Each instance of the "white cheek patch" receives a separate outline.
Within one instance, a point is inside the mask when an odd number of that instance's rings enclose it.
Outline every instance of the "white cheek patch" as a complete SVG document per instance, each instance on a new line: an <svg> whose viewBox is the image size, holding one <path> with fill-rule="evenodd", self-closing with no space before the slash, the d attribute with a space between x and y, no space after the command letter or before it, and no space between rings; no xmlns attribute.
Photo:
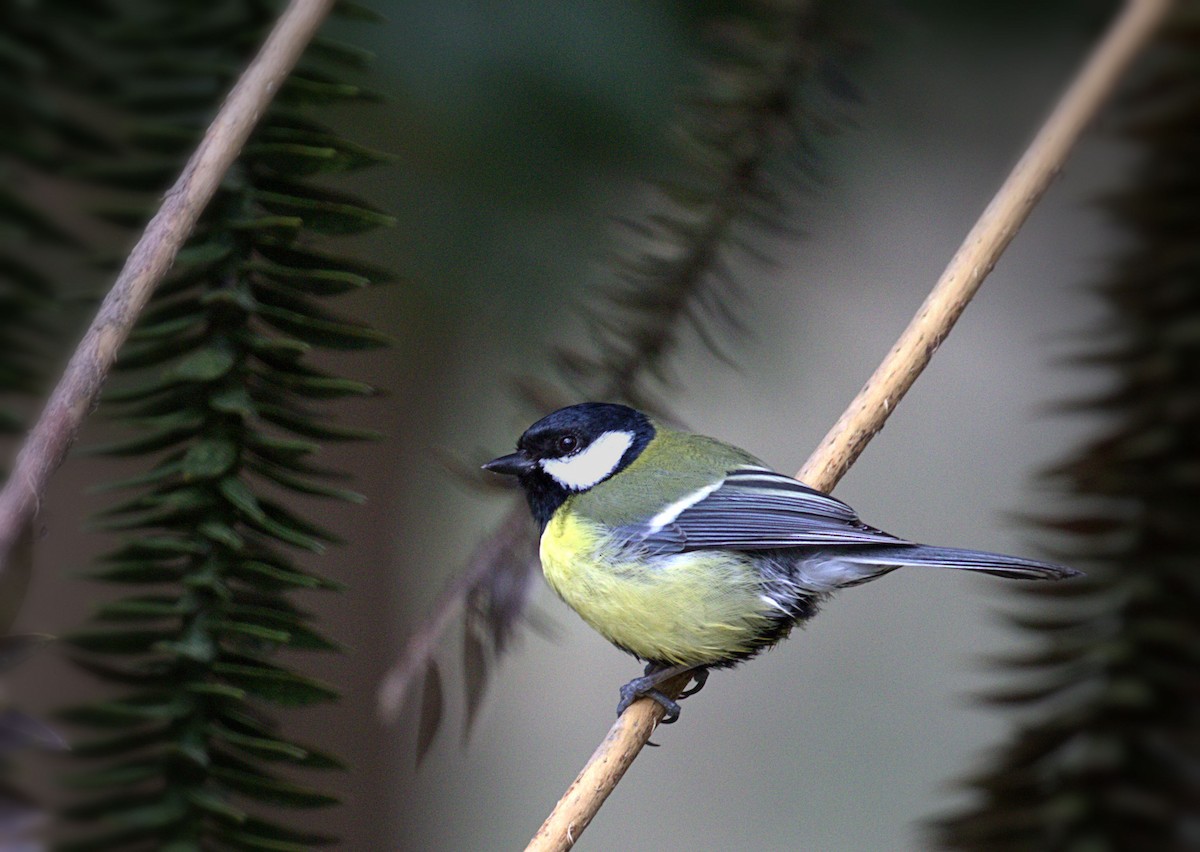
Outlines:
<svg viewBox="0 0 1200 852"><path fill-rule="evenodd" d="M539 462L542 468L562 486L573 491L581 491L592 487L610 475L615 469L633 441L633 434L625 431L610 431L602 434L585 449L565 458L557 459L544 459Z"/></svg>

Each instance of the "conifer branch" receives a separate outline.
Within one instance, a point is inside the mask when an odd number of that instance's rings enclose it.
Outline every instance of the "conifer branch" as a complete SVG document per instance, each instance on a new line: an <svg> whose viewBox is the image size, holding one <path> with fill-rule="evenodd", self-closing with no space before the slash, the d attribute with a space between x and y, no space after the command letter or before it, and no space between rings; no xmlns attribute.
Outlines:
<svg viewBox="0 0 1200 852"><path fill-rule="evenodd" d="M37 512L48 482L66 455L86 417L92 410L119 351L155 288L169 270L177 254L261 116L331 8L334 0L291 0L256 58L238 80L198 147L129 256L121 272L67 366L40 417L21 448L13 470L0 496L0 574L4 573L9 557L23 530Z"/></svg>
<svg viewBox="0 0 1200 852"><path fill-rule="evenodd" d="M955 783L972 794L970 802L937 815L922 846L964 852L1080 848L1099 841L1115 849L1183 849L1197 846L1189 833L1200 793L1200 671L1193 652L1200 644L1200 585L1194 582L1200 559L1200 476L1200 382L1200 258L1195 228L1200 212L1200 5L1179 3L1155 45L1147 71L1121 102L1108 131L1137 148L1136 164L1122 186L1102 199L1113 226L1125 234L1089 289L1104 312L1068 357L1072 370L1103 370L1105 389L1085 391L1054 406L1056 414L1098 414L1099 430L1040 476L1069 502L1027 520L1051 539L1054 557L1089 569L1086 583L1071 583L1067 596L1024 585L1010 591L1019 608L1005 607L1004 619L1019 631L1023 648L1012 655L989 655L984 664L1007 675L1002 683L977 694L978 701L1011 721L1009 735Z"/></svg>
<svg viewBox="0 0 1200 852"><path fill-rule="evenodd" d="M928 362L1064 162L1073 144L1116 86L1123 73L1162 22L1170 5L1169 0L1129 0L1124 8L966 239L898 342L798 474L798 478L819 489L830 491L861 453ZM527 851L568 850L580 836L648 740L664 713L660 703L644 699L634 702L616 722L527 847ZM690 679L684 674L660 689L675 698Z"/></svg>
<svg viewBox="0 0 1200 852"><path fill-rule="evenodd" d="M630 219L618 219L623 244L611 260L612 282L584 314L592 346L556 346L553 359L571 391L567 397L526 380L520 390L534 410L554 410L574 398L623 402L671 421L655 394L673 383L666 365L688 326L715 358L730 363L717 331L744 332L732 308L741 291L729 262L734 258L769 260L740 229L779 236L797 231L788 220L790 199L821 178L813 154L813 138L842 123L835 103L857 100L857 90L845 79L833 85L832 65L849 40L820 13L821 4L798 0L750 0L738 14L715 20L708 55L700 64L703 80L690 95L671 131L679 141L683 177L655 181L656 199L651 209ZM474 662L499 657L526 608L528 586L539 571L536 550L517 537L530 525L524 499L517 499L495 530L484 538L462 576L454 579L407 640L380 690L381 714L395 718L408 691L422 682L430 695L441 678L434 655L455 614L464 609L468 727L482 698L488 665ZM418 737L418 758L430 744ZM437 726L420 726L432 736Z"/></svg>

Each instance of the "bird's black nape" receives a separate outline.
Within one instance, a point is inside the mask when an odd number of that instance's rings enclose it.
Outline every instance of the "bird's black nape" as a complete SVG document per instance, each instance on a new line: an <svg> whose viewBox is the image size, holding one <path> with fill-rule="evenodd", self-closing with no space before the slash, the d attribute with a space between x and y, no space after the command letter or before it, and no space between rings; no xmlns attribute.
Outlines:
<svg viewBox="0 0 1200 852"><path fill-rule="evenodd" d="M628 406L610 403L587 402L558 409L530 426L518 440L517 453L488 463L485 468L517 476L526 496L532 513L540 528L544 528L553 514L573 492L545 471L540 462L568 457L584 450L594 441L607 433L624 432L632 436L631 442L609 476L625 468L640 454L655 435L655 428L646 415Z"/></svg>
<svg viewBox="0 0 1200 852"><path fill-rule="evenodd" d="M619 431L629 432L635 436L634 443L623 462L622 467L637 456L654 435L654 428L645 414L627 406L613 403L587 402L561 408L547 415L529 427L518 441L518 449L530 454L534 459L553 458L563 455L555 444L562 436L573 435L588 443L606 432Z"/></svg>

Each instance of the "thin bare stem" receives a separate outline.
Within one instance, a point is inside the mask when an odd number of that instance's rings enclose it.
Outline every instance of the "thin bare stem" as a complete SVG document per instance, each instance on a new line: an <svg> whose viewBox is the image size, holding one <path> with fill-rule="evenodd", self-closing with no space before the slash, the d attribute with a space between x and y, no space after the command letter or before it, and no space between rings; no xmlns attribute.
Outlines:
<svg viewBox="0 0 1200 852"><path fill-rule="evenodd" d="M820 490L832 490L919 375L1064 162L1075 141L1115 87L1125 69L1162 22L1170 5L1169 0L1130 0L1124 8L953 258L923 305L886 358L800 471L797 477ZM664 713L659 703L644 699L633 703L614 725L529 844L526 851L568 850L583 832L650 737ZM674 697L686 685L688 678L684 675L662 689Z"/></svg>
<svg viewBox="0 0 1200 852"><path fill-rule="evenodd" d="M1057 174L1078 137L1117 84L1121 74L1159 26L1171 4L1168 0L1130 0L1063 97L951 260L934 288L887 356L797 474L797 478L825 491L831 489L851 466L928 363L990 271Z"/></svg>
<svg viewBox="0 0 1200 852"><path fill-rule="evenodd" d="M529 534L531 530L526 504L523 500L511 507L495 533L486 538L472 557L466 569L446 585L418 630L407 640L400 656L388 671L379 688L377 697L379 712L384 719L394 720L399 716L406 698L415 680L428 664L454 617L466 603L469 594L494 568L498 561L521 558L520 551L529 551Z"/></svg>
<svg viewBox="0 0 1200 852"><path fill-rule="evenodd" d="M256 58L234 86L201 142L129 256L121 272L67 366L38 421L20 449L13 471L0 494L0 575L4 571L18 537L37 512L48 483L66 455L87 415L94 409L101 388L123 344L158 283L165 277L177 254L258 121L333 5L333 0L291 0Z"/></svg>

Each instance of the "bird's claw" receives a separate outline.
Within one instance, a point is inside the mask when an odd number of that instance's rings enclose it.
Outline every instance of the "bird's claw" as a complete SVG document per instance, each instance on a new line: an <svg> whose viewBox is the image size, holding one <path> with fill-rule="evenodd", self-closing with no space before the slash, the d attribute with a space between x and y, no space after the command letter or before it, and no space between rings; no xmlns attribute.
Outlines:
<svg viewBox="0 0 1200 852"><path fill-rule="evenodd" d="M707 681L709 674L709 669L705 667L694 669L691 673L694 684L683 691L678 697L680 701L701 691L704 687Z"/></svg>
<svg viewBox="0 0 1200 852"><path fill-rule="evenodd" d="M673 700L657 688L662 681L689 670L676 667L662 668L649 664L644 676L633 680L621 687L620 691L621 699L617 708L618 718L635 701L643 697L652 699L664 709L664 715L659 724L671 724L677 721L681 711L677 700ZM678 700L683 699L700 691L707 680L708 668L701 667L689 671L696 684L680 693Z"/></svg>
<svg viewBox="0 0 1200 852"><path fill-rule="evenodd" d="M645 686L639 683L642 679L638 678L623 686L620 691L621 699L617 708L617 716L621 716L628 707L637 700L644 697L654 700L664 709L665 714L660 724L672 724L679 718L680 708L677 702L672 700L659 690L651 686Z"/></svg>

